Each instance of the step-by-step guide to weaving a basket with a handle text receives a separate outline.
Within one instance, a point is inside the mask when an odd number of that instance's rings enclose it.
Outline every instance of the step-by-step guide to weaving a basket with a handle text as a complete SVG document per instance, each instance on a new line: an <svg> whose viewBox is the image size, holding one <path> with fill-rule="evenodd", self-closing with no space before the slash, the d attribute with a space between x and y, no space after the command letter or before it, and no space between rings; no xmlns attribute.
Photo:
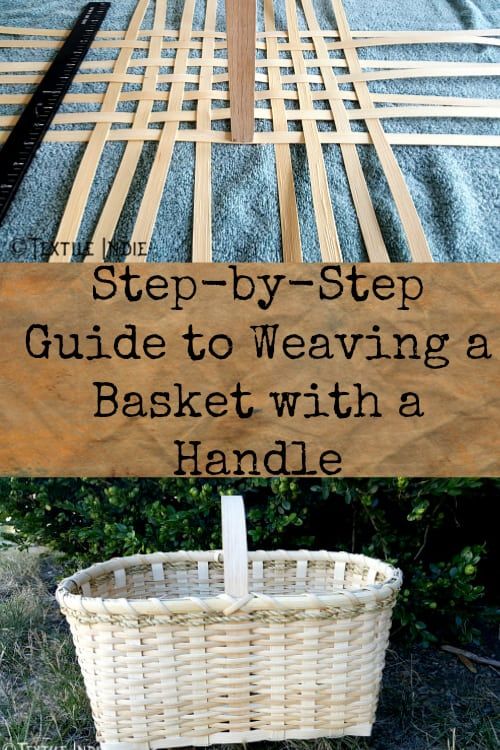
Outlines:
<svg viewBox="0 0 500 750"><path fill-rule="evenodd" d="M500 495L500 4L495 0L109 0L0 0L0 750L160 750L254 745L259 750L498 750L500 735L500 659L497 507Z"/></svg>

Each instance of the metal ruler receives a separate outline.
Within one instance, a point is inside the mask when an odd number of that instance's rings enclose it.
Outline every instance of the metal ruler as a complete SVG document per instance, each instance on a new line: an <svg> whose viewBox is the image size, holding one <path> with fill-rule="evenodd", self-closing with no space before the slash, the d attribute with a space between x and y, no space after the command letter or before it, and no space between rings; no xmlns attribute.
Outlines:
<svg viewBox="0 0 500 750"><path fill-rule="evenodd" d="M90 2L84 9L54 60L10 134L0 153L0 224L3 219L38 148L54 117L101 25L110 6L110 2Z"/></svg>

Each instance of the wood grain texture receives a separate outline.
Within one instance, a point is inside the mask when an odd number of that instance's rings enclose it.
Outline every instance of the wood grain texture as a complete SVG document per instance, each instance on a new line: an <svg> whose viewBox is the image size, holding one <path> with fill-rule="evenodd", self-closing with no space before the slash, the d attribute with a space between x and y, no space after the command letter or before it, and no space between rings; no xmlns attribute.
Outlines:
<svg viewBox="0 0 500 750"><path fill-rule="evenodd" d="M399 104L412 104L425 106L434 105L443 107L456 106L470 107L470 116L474 117L474 108L481 107L486 107L495 112L500 108L500 99L433 95L385 93L371 93L372 102ZM167 101L169 97L169 91L157 91L154 95L146 91L125 91L120 94L119 101L140 101L144 100ZM327 91L311 91L312 101L330 100L337 99L347 101L357 101L355 93L347 90L340 89L338 93ZM102 104L104 93L96 93L87 94L68 94L65 98L65 103L72 104ZM211 91L200 93L193 91L187 91L184 96L185 100L209 101L214 99L229 100L228 92L220 91ZM31 99L29 94L0 94L0 104L9 104L24 105ZM273 101L280 101L286 98L293 102L298 100L297 91L273 91ZM269 98L269 92L259 91L255 95L256 101ZM18 120L15 115L12 115L4 122L10 126ZM357 110L347 110L348 117L354 117ZM76 116L83 118L83 113L71 113ZM186 118L192 115L188 112L184 112ZM87 112L89 116L100 113ZM212 118L216 117L216 112L212 112Z"/></svg>
<svg viewBox="0 0 500 750"><path fill-rule="evenodd" d="M472 147L483 147L496 148L500 147L500 135L469 135L465 133L398 133L386 133L387 142L392 145ZM219 131L179 130L175 140L182 142L232 143L230 133ZM254 143L259 144L305 144L304 133L299 131L271 132L259 132L255 134ZM321 143L339 144L344 143L353 143L361 145L373 145L370 134L361 132L344 133L330 132L319 132L318 136ZM150 129L131 129L126 131L122 129L112 131L108 139L110 142L125 141L159 141L162 132ZM87 143L90 139L92 130L75 130L61 131L55 130L49 132L45 140L52 143L73 143L78 142ZM0 144L6 140L8 134L0 132Z"/></svg>
<svg viewBox="0 0 500 750"><path fill-rule="evenodd" d="M341 0L333 0L339 29L320 29L311 0L303 2L305 24L297 22L298 5L294 0L286 0L287 29L276 30L272 0L264 1L264 29L255 34L255 1L227 0L227 32L215 30L215 0L207 0L204 29L192 29L193 0L187 1L179 29L165 29L166 0L155 1L152 29L141 29L149 2L139 0L127 30L100 31L93 45L96 50L109 50L100 61L85 60L74 83L90 85L86 92L68 93L64 103L86 107L56 115L54 127L72 126L68 130L51 129L45 139L52 143L80 143L87 144L54 242L76 241L106 143L124 142L124 152L93 232L93 252L85 262L103 260L106 240L111 240L129 193L145 143L158 145L130 242L150 245L176 142L196 143L193 212L192 259L200 262L212 260L212 145L246 141L274 146L283 260L298 263L302 257L300 222L290 146L305 144L320 251L325 261L342 259L323 153L324 144L338 144L368 257L375 262L389 260L357 151L357 145L370 145L377 151L406 234L413 260L431 260L422 225L391 147L395 145L483 147L500 147L500 135L418 132L420 118L498 119L500 112L500 100L475 97L439 96L399 93L372 93L367 86L372 82L438 78L485 77L500 76L499 63L426 60L383 59L383 47L397 45L480 45L483 50L500 45L500 29L440 31L351 31ZM32 49L32 60L0 62L0 86L39 83L47 67L47 60L37 60L36 50L58 50L68 30L0 27L0 50ZM383 120L398 118L414 120L414 132L385 133ZM0 105L25 105L30 95L3 89L0 93ZM18 116L0 115L0 144L5 141ZM358 58L357 49L379 46L381 59ZM212 121L232 120L231 132L212 127ZM290 58L292 73L282 73L284 52ZM367 132L351 131L354 121L366 122ZM142 72L135 72L135 50L140 51ZM200 65L187 67L192 49ZM255 132L254 121L273 125ZM196 108L183 109L183 101L196 102ZM51 261L71 260L54 252ZM344 58L331 57L332 51L344 51ZM255 72L256 49L259 53L259 73ZM169 50L167 73L161 71ZM353 84L354 90L341 89L342 84ZM121 107L121 103L132 103L133 109ZM93 83L102 90L92 92Z"/></svg>
<svg viewBox="0 0 500 750"><path fill-rule="evenodd" d="M224 561L224 589L226 594L233 597L239 598L248 595L248 557L246 525L244 504L242 496L221 496L222 530Z"/></svg>
<svg viewBox="0 0 500 750"><path fill-rule="evenodd" d="M422 225L406 183L398 163L379 120L366 119L367 128L380 161L405 232L407 243L414 261L423 262L433 261ZM363 74L355 48L346 47L343 52L353 76L342 77L346 80L352 79L360 107L373 109L370 92L365 81L371 80L371 74ZM340 36L343 41L347 43L352 39L346 13L341 0L331 0L335 15Z"/></svg>
<svg viewBox="0 0 500 750"><path fill-rule="evenodd" d="M487 29L426 31L382 30L352 30L351 35L354 40L360 40L360 47L364 44L363 40L372 38L385 39L387 44L428 43L476 43L476 37L479 43L490 44L500 35L500 28L489 28ZM38 27L24 27L0 25L0 35L17 36L40 36L64 39L69 35L68 29L46 29ZM104 39L123 40L126 32L118 30L108 30L100 29L96 37L97 41ZM322 30L313 34L306 28L300 36L305 37L321 36L331 38L339 38L339 32L335 29ZM196 32L196 38L209 36L215 38L225 38L226 34L222 32L209 32L201 30ZM152 29L141 29L141 37L159 36L158 32ZM167 29L160 36L167 35L175 39L179 36L179 29ZM271 35L277 38L287 37L286 31L275 31ZM264 31L258 31L256 35L257 40L270 35ZM8 40L0 40L0 46Z"/></svg>
<svg viewBox="0 0 500 750"><path fill-rule="evenodd" d="M355 209L368 256L371 261L380 262L389 261L388 255L364 175L356 146L352 144L341 144L341 151ZM331 114L337 132L351 132L348 113L340 97L340 90L329 59L328 63L322 61L318 63L322 74L326 90L333 93L329 102ZM302 0L302 5L308 27L314 32L320 29L311 0ZM324 39L320 37L314 37L317 56L320 60L328 59L328 53Z"/></svg>
<svg viewBox="0 0 500 750"><path fill-rule="evenodd" d="M491 106L451 105L433 105L427 104L423 106L362 108L344 111L342 119L347 125L335 131L348 137L352 133L348 125L349 121L379 119L443 118L500 119L500 107L496 105ZM108 113L98 112L83 113L66 113L58 115L54 118L54 124L59 125L86 123L130 124L136 131L146 126L131 113L127 112ZM331 110L319 109L302 109L286 110L279 122L282 127L274 132L287 134L288 121L312 120L330 122L337 122L335 102L331 101ZM184 122L199 122L196 111L181 111L153 112L148 117L149 123ZM275 121L274 108L257 107L255 111L255 119ZM0 127L11 127L17 123L18 115L0 115ZM211 116L210 121L220 121L228 118L229 108L219 107ZM201 132L207 132L210 128L204 130L200 125Z"/></svg>
<svg viewBox="0 0 500 750"><path fill-rule="evenodd" d="M195 179L193 214L193 231L192 258L193 262L209 262L212 258L212 196L211 143L201 142L196 144ZM211 108L211 101L208 97L200 99L200 95L211 92L212 71L211 67L206 66L201 69L196 116L196 125L202 130L207 131L211 130L212 113ZM217 6L216 0L207 0L205 22L205 30L212 33L215 29ZM215 42L214 38L208 36L203 39L202 46L201 63L213 57Z"/></svg>
<svg viewBox="0 0 500 750"><path fill-rule="evenodd" d="M326 169L320 140L316 123L312 120L304 120L302 125L307 154L312 196L315 214L319 245L322 257L325 262L342 260L342 256L332 205ZM313 109L305 62L303 55L296 51L291 51L291 57L297 80L297 88L300 108ZM289 38L292 45L300 44L300 35L297 17L297 10L294 0L285 0L286 13Z"/></svg>
<svg viewBox="0 0 500 750"><path fill-rule="evenodd" d="M372 81L399 79L438 78L482 77L488 76L495 77L500 76L500 64L496 63L444 64L437 67L417 63L413 68L410 62L401 65L387 66L383 61L378 61L380 66L392 68L388 70L377 70L365 73L361 69L355 74L340 74L336 76L337 83L360 83ZM93 73L77 74L74 79L75 83L128 84L142 84L143 74L115 73ZM288 84L307 83L322 83L322 75L307 74L307 68L314 66L303 57L304 72L300 75L293 74L281 76L282 83ZM39 84L43 76L20 73L11 75L7 73L2 76L1 82L9 85L18 83L27 84ZM198 84L199 74L161 74L158 78L158 83L168 83L181 82ZM213 75L213 83L228 83L229 78L227 73ZM268 83L268 75L258 73L254 79L260 83ZM268 66L264 63L262 67L279 67L279 61L275 60ZM301 52L300 48L294 47L294 52Z"/></svg>
<svg viewBox="0 0 500 750"><path fill-rule="evenodd" d="M85 257L84 262L99 262L103 260L104 250L107 242L111 242L132 183L143 148L143 144L139 141L128 141L114 180L100 215L92 240L95 251ZM147 127L151 119L157 82L161 60L162 38L158 36L151 36L149 43L149 58L155 60L156 65L146 67L142 90L151 97L140 100L131 122L133 127L143 128ZM156 0L154 14L154 31L164 30L167 4L165 0Z"/></svg>
<svg viewBox="0 0 500 750"><path fill-rule="evenodd" d="M447 62L436 60L393 60L369 58L358 60L361 68L385 69L380 74L375 72L373 81L392 76L390 70L401 70L392 77L416 77L417 69L426 69L429 77L466 76L499 75L499 63ZM313 44L307 45L302 44L294 46L294 51L316 51L319 45L322 49L322 54L314 58L304 58L305 67L316 68L320 66L332 67L332 58L328 56L329 46L319 34ZM94 61L83 61L78 70L95 72L87 75L78 74L75 82L98 82L99 70L112 71L115 63L114 59ZM20 73L27 71L44 73L49 67L50 63L39 61L9 61L0 63L0 73ZM204 43L191 42L170 42L159 47L159 52L163 49L173 50L182 49L198 50L204 48ZM204 56L199 63L199 68L212 67L227 67L228 61L226 57ZM281 68L283 60L275 54L259 60L259 68ZM166 60L159 55L141 58L141 68L165 66ZM335 58L335 68L347 68L348 64L345 60ZM136 73L122 82L140 81L143 75ZM291 45L279 44L277 48L281 52L292 51ZM118 76L111 77L109 73L105 73L101 82L113 82ZM42 78L33 76L29 79L21 78L23 82L40 82ZM269 36L266 45L268 50L270 41L278 43L275 37ZM211 39L213 50L226 47L218 45ZM137 67L137 63L132 59L127 69ZM278 80L278 87L271 86L271 91L281 91ZM340 82L348 82L355 79L340 78ZM216 79L220 82L230 80L226 77ZM135 49L148 49L134 44ZM159 44L159 37L150 37ZM255 80L263 81L261 73ZM360 78L359 80L373 80L370 78ZM6 82L11 82L13 78L7 78Z"/></svg>
<svg viewBox="0 0 500 750"><path fill-rule="evenodd" d="M153 233L157 215L164 189L172 156L178 128L178 121L167 122L161 133L157 149L131 237L131 243L144 243L149 247ZM173 75L178 77L172 84L168 101L168 110L179 111L182 106L185 85L184 80L189 53L189 47L178 50L174 64ZM186 0L180 24L179 37L180 41L188 41L190 37L195 4L195 0ZM146 260L145 255L137 256L133 260Z"/></svg>
<svg viewBox="0 0 500 750"><path fill-rule="evenodd" d="M227 39L229 85L231 109L231 127L232 141L244 143L253 141L254 129L255 50L256 38L256 0L225 0Z"/></svg>
<svg viewBox="0 0 500 750"><path fill-rule="evenodd" d="M298 211L290 148L289 144L275 144L276 169L280 210L280 220L282 239L282 250L284 262L300 262L302 258L302 252ZM279 132L288 131L287 111L283 98L273 98L271 93L271 114L274 130ZM264 0L264 22L266 31L275 31L274 5L272 0ZM271 92L281 91L280 73L278 68L269 68L269 88ZM267 40L267 52L270 57L279 57L277 38L269 36ZM260 111L256 110L255 114L260 117Z"/></svg>
<svg viewBox="0 0 500 750"><path fill-rule="evenodd" d="M58 230L55 242L67 242L72 243L76 242L79 230L92 185L103 150L111 129L111 123L98 123L92 132L73 184ZM126 34L126 39L135 40L137 36L150 0L140 0L136 7ZM108 87L103 100L102 109L106 111L115 111L121 89L121 81L112 81ZM126 72L133 53L133 47L121 49L113 72L119 77ZM49 261L58 262L63 257L53 253L50 257ZM71 258L65 257L63 263Z"/></svg>

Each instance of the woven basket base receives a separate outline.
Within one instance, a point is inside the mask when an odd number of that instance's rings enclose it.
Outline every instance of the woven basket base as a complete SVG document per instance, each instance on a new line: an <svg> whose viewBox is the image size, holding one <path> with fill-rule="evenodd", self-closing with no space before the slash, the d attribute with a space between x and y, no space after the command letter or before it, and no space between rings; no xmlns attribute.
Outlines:
<svg viewBox="0 0 500 750"><path fill-rule="evenodd" d="M257 730L253 732L225 732L203 737L173 737L142 743L110 742L100 742L101 750L160 750L164 748L185 747L189 746L202 747L218 744L237 744L260 741L308 740L322 738L339 738L345 736L363 736L367 737L371 735L372 724L360 724L346 728L344 732L329 733L328 731L322 732L318 730L311 731L305 730L288 732Z"/></svg>

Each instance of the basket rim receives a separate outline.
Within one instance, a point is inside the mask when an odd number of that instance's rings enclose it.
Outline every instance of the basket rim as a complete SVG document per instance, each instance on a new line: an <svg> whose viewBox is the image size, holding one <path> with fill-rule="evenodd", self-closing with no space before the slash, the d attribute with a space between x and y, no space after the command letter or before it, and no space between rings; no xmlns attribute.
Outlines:
<svg viewBox="0 0 500 750"><path fill-rule="evenodd" d="M269 551L259 550L248 553L248 561L329 561L375 565L385 577L384 581L336 591L331 594L302 593L298 594L268 595L261 592L251 592L240 600L225 593L210 597L189 596L174 598L149 597L134 599L90 596L74 593L75 589L99 576L139 565L170 562L222 562L224 557L222 550L200 551L159 552L112 558L104 562L96 563L64 579L59 583L55 595L60 606L66 610L89 614L143 616L207 613L227 615L237 612L308 610L329 608L376 607L393 598L402 585L402 571L392 565L378 559L359 554L344 552L298 550L294 551L279 550Z"/></svg>

